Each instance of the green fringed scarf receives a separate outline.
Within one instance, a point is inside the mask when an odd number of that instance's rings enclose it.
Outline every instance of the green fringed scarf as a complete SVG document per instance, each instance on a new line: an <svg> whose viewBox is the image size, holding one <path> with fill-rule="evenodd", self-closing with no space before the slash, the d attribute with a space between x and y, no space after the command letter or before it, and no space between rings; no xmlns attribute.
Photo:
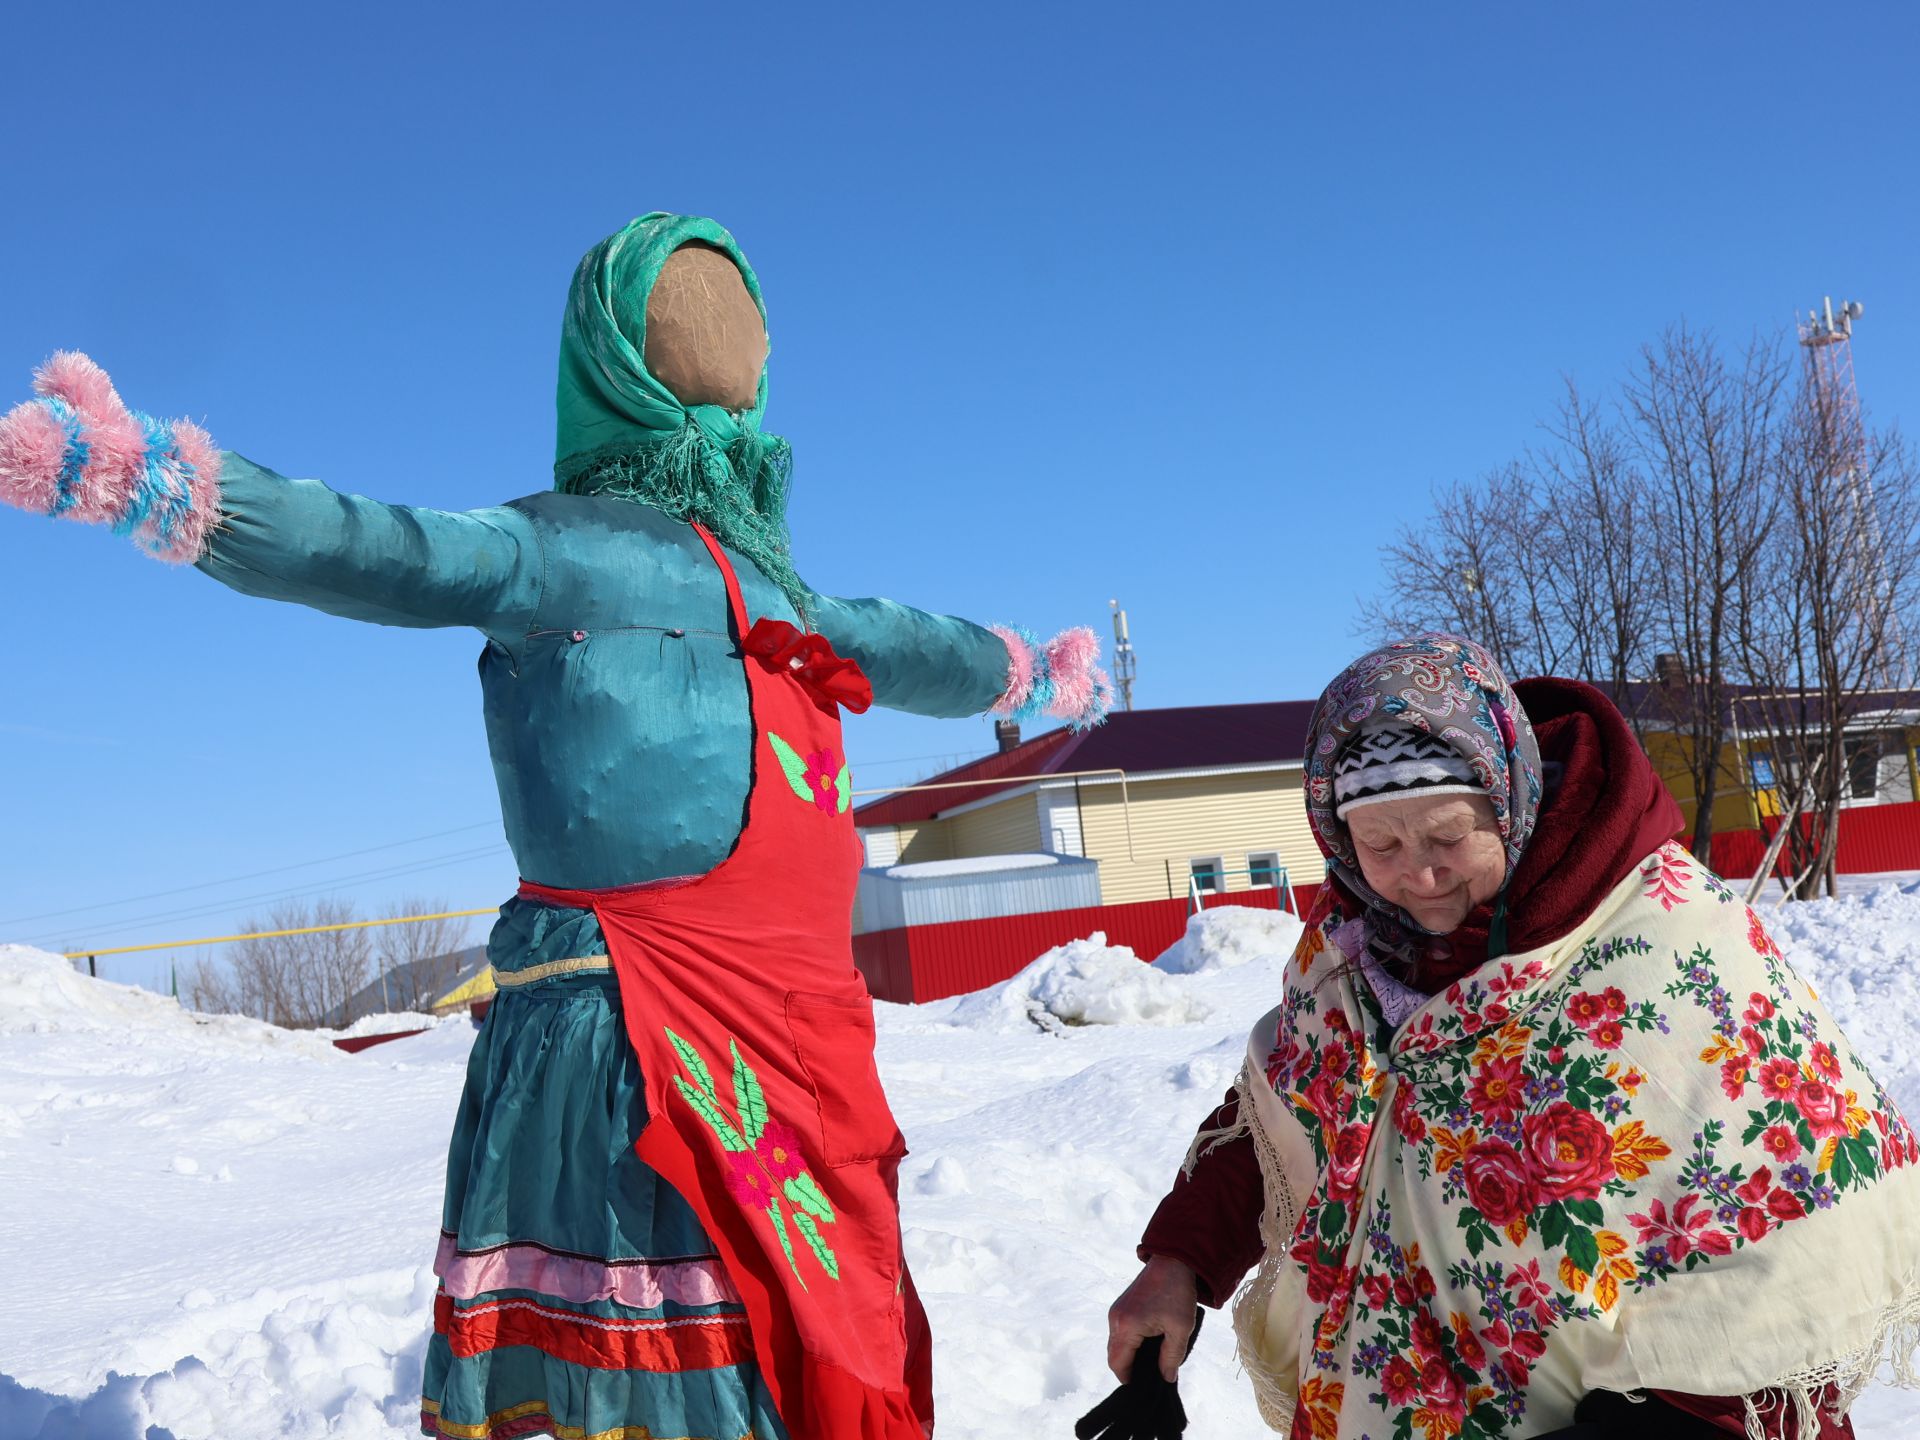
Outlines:
<svg viewBox="0 0 1920 1440"><path fill-rule="evenodd" d="M569 493L614 495L650 505L679 520L697 521L776 583L803 614L807 591L792 563L785 515L792 455L786 442L759 429L767 395L764 369L753 407L736 413L714 405L684 406L643 364L647 302L663 265L674 250L701 241L732 258L764 319L764 305L756 277L730 233L711 219L655 212L637 219L586 254L573 277L563 327L557 394L556 489Z"/></svg>

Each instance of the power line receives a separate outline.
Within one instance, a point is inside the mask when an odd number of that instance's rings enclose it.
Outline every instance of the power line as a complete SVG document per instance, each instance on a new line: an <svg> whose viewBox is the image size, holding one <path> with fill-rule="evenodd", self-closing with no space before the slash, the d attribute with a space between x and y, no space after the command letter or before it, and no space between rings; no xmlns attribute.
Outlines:
<svg viewBox="0 0 1920 1440"><path fill-rule="evenodd" d="M220 880L208 881L119 900L0 920L0 926L9 926L80 913L91 913L150 900L207 889L352 858L499 825L498 819L475 824L317 859L253 872Z"/></svg>
<svg viewBox="0 0 1920 1440"><path fill-rule="evenodd" d="M393 879L503 853L508 848L500 843L387 868L334 877L321 882L288 890L262 892L249 896L240 896L114 922L96 933L106 937L168 921L192 919L250 904L267 904L319 894L350 883ZM24 942L38 947L62 939L59 934L49 932Z"/></svg>

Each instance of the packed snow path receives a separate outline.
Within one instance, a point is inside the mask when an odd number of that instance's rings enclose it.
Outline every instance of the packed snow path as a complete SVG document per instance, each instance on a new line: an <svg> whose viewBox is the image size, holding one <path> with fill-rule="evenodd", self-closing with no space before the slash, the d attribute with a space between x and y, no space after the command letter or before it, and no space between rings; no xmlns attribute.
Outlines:
<svg viewBox="0 0 1920 1440"><path fill-rule="evenodd" d="M165 998L80 977L56 957L0 945L0 1247L10 1274L0 1294L0 1436L8 1440L250 1440L396 1436L415 1431L446 1139L473 1031L462 1020L355 1055L250 1021L194 1018ZM1268 911L1210 911L1156 968L1093 940L1060 948L994 992L918 1007L879 1006L880 1067L914 1151L902 1173L909 1258L933 1319L943 1440L1059 1436L1112 1386L1104 1368L1105 1308L1134 1273L1133 1243L1193 1132L1237 1070L1246 1026L1270 1005L1297 923ZM1772 912L1780 938L1910 1116L1920 1115L1920 885ZM1195 1435L1211 1440L1265 1435L1232 1357L1230 1326L1210 1324L1182 1378ZM1920 1397L1878 1387L1854 1411L1861 1440L1920 1433Z"/></svg>

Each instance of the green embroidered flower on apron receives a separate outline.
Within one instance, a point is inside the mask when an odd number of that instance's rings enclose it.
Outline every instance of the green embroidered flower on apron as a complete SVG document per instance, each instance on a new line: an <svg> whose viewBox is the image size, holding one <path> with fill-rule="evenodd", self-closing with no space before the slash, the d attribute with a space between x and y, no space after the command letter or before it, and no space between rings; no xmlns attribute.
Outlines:
<svg viewBox="0 0 1920 1440"><path fill-rule="evenodd" d="M720 1099L709 1064L690 1043L666 1027L665 1034L691 1076L674 1076L678 1091L718 1139L726 1155L728 1192L745 1208L765 1210L790 1267L803 1289L808 1288L799 1268L789 1224L799 1233L828 1278L840 1279L838 1259L819 1227L837 1221L831 1204L806 1167L800 1135L790 1125L771 1117L761 1082L732 1041L734 1115L730 1115Z"/></svg>
<svg viewBox="0 0 1920 1440"><path fill-rule="evenodd" d="M776 734L768 731L768 739L787 782L797 797L813 804L821 811L828 814L844 813L851 807L851 783L849 766L831 750L814 751L803 757L793 746Z"/></svg>

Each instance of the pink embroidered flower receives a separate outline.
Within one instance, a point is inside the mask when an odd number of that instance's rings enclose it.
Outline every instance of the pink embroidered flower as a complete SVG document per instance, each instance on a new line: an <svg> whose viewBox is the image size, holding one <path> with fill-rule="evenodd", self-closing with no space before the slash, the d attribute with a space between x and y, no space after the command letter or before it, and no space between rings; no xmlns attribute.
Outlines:
<svg viewBox="0 0 1920 1440"><path fill-rule="evenodd" d="M1499 1121L1511 1118L1522 1108L1524 1079L1519 1058L1493 1060L1482 1067L1476 1075L1467 1094L1468 1104L1478 1116L1490 1121Z"/></svg>
<svg viewBox="0 0 1920 1440"><path fill-rule="evenodd" d="M1612 1019L1607 1019L1594 1026L1590 1036L1595 1046L1602 1049L1616 1048L1623 1043L1624 1035L1623 1028L1619 1021Z"/></svg>
<svg viewBox="0 0 1920 1440"><path fill-rule="evenodd" d="M742 1206L753 1209L763 1209L772 1201L774 1188L755 1154L748 1152L733 1152L726 1156L727 1165L726 1182L730 1194Z"/></svg>
<svg viewBox="0 0 1920 1440"><path fill-rule="evenodd" d="M1336 1077L1345 1077L1352 1067L1354 1059L1352 1048L1342 1040L1335 1039L1327 1042L1320 1050L1320 1065L1325 1072Z"/></svg>
<svg viewBox="0 0 1920 1440"><path fill-rule="evenodd" d="M1529 1214L1536 1206L1535 1186L1526 1163L1518 1151L1502 1140L1480 1141L1468 1149L1461 1163L1461 1172L1470 1203L1492 1226L1503 1227Z"/></svg>
<svg viewBox="0 0 1920 1440"><path fill-rule="evenodd" d="M1751 1057L1759 1059L1765 1051L1765 1041L1756 1027L1750 1024L1742 1027L1739 1032L1739 1038L1744 1048Z"/></svg>
<svg viewBox="0 0 1920 1440"><path fill-rule="evenodd" d="M1344 1123L1352 1108L1352 1101L1341 1084L1329 1075L1320 1072L1306 1087L1304 1098L1309 1109L1327 1125L1339 1125Z"/></svg>
<svg viewBox="0 0 1920 1440"><path fill-rule="evenodd" d="M1563 1101L1556 1102L1544 1112L1527 1116L1522 1123L1527 1166L1542 1201L1595 1198L1614 1175L1612 1135L1598 1117Z"/></svg>
<svg viewBox="0 0 1920 1440"><path fill-rule="evenodd" d="M1729 1099L1738 1100L1742 1098L1751 1073L1751 1058L1743 1053L1727 1059L1722 1066L1722 1089Z"/></svg>
<svg viewBox="0 0 1920 1440"><path fill-rule="evenodd" d="M1382 1374L1382 1384L1389 1404L1396 1409L1403 1409L1409 1406L1418 1392L1420 1374L1404 1355L1395 1355L1387 1364Z"/></svg>
<svg viewBox="0 0 1920 1440"><path fill-rule="evenodd" d="M1403 1084L1396 1089L1393 1106L1393 1117L1395 1125L1399 1132L1409 1143L1419 1144L1427 1135L1427 1125L1414 1104L1414 1089L1412 1085Z"/></svg>
<svg viewBox="0 0 1920 1440"><path fill-rule="evenodd" d="M1811 1062L1814 1069L1828 1081L1837 1082L1842 1078L1842 1068L1836 1054L1831 1045L1824 1041L1816 1041L1811 1048Z"/></svg>
<svg viewBox="0 0 1920 1440"><path fill-rule="evenodd" d="M1421 1309L1414 1317L1411 1328L1411 1339L1416 1354L1423 1361L1438 1361L1441 1356L1442 1331L1438 1322L1430 1312ZM1432 1367L1423 1365L1423 1380L1425 1370Z"/></svg>
<svg viewBox="0 0 1920 1440"><path fill-rule="evenodd" d="M1770 1099L1785 1100L1793 1096L1800 1083L1800 1072L1794 1061L1784 1058L1776 1058L1761 1066L1758 1078L1762 1092Z"/></svg>
<svg viewBox="0 0 1920 1440"><path fill-rule="evenodd" d="M1350 1288L1353 1274L1350 1268L1342 1265L1330 1265L1316 1258L1308 1262L1307 1291L1309 1300L1314 1304L1326 1305L1335 1294Z"/></svg>
<svg viewBox="0 0 1920 1440"><path fill-rule="evenodd" d="M1344 1127L1336 1137L1329 1156L1327 1174L1328 1193L1336 1199L1351 1199L1356 1192L1359 1174L1364 1161L1372 1128L1364 1123Z"/></svg>
<svg viewBox="0 0 1920 1440"><path fill-rule="evenodd" d="M1806 1080L1791 1093L1794 1103L1807 1122L1816 1140L1843 1137L1850 1133L1846 1121L1846 1101L1838 1091L1820 1081Z"/></svg>
<svg viewBox="0 0 1920 1440"><path fill-rule="evenodd" d="M1627 1001L1623 991L1617 987L1609 986L1600 995L1606 1015L1616 1018L1624 1017L1627 1011Z"/></svg>
<svg viewBox="0 0 1920 1440"><path fill-rule="evenodd" d="M1369 1309L1380 1310L1386 1308L1392 1293L1391 1279L1385 1273L1368 1274L1362 1281L1361 1286L1365 1302Z"/></svg>
<svg viewBox="0 0 1920 1440"><path fill-rule="evenodd" d="M801 1147L801 1138L792 1127L780 1121L768 1121L755 1150L758 1161L773 1182L781 1182L799 1175L805 1168Z"/></svg>
<svg viewBox="0 0 1920 1440"><path fill-rule="evenodd" d="M1759 992L1751 992L1749 999L1749 1006L1742 1017L1753 1025L1772 1019L1776 1012L1776 1007L1770 998Z"/></svg>
<svg viewBox="0 0 1920 1440"><path fill-rule="evenodd" d="M1768 1128L1761 1137L1763 1146L1776 1162L1784 1165L1792 1162L1801 1154L1803 1148L1797 1135L1791 1127L1777 1124Z"/></svg>
<svg viewBox="0 0 1920 1440"><path fill-rule="evenodd" d="M1780 952L1768 933L1758 913L1752 907L1748 907L1748 940L1755 953L1765 956L1778 956Z"/></svg>
<svg viewBox="0 0 1920 1440"><path fill-rule="evenodd" d="M1454 1312L1450 1317L1450 1322L1455 1333L1455 1350L1460 1359L1476 1372L1484 1369L1487 1362L1485 1348L1473 1331L1467 1316L1460 1312Z"/></svg>
<svg viewBox="0 0 1920 1440"><path fill-rule="evenodd" d="M804 783L811 794L816 808L829 813L837 811L839 761L831 750L810 752L805 758Z"/></svg>
<svg viewBox="0 0 1920 1440"><path fill-rule="evenodd" d="M1749 1242L1756 1242L1764 1238L1772 1226L1772 1220L1764 1209L1754 1206L1748 1206L1741 1209L1737 1218L1736 1225L1742 1236Z"/></svg>
<svg viewBox="0 0 1920 1440"><path fill-rule="evenodd" d="M1568 1001L1566 1009L1567 1018L1582 1029L1587 1029L1605 1017L1605 1009L1601 997L1590 992L1578 992Z"/></svg>
<svg viewBox="0 0 1920 1440"><path fill-rule="evenodd" d="M1783 1188L1775 1187L1768 1195L1766 1205L1769 1214L1783 1223L1803 1217L1807 1213L1803 1204L1799 1199Z"/></svg>

